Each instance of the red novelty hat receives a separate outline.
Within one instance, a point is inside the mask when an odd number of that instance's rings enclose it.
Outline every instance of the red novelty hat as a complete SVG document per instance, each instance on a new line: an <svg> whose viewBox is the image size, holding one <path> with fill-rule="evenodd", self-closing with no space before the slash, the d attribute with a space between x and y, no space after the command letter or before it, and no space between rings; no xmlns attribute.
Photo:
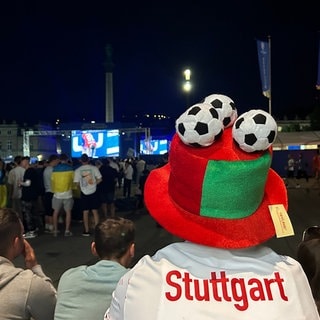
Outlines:
<svg viewBox="0 0 320 320"><path fill-rule="evenodd" d="M273 118L267 113L261 110L252 110L238 117L234 117L236 110L228 97L217 95L217 99L223 104L231 104L233 112L233 126L220 115L229 116L217 109L217 101L213 99L214 103L199 103L189 108L176 122L176 128L177 132L174 136L170 147L168 164L158 169L152 170L146 182L144 194L146 206L154 219L168 231L178 237L192 242L215 247L226 248L242 248L254 246L264 242L275 235L275 228L269 212L269 205L284 205L286 211L288 206L286 186L283 181L274 170L270 168L272 157L272 151L271 146L275 139L277 127ZM222 125L218 122L227 123L227 125Z"/></svg>

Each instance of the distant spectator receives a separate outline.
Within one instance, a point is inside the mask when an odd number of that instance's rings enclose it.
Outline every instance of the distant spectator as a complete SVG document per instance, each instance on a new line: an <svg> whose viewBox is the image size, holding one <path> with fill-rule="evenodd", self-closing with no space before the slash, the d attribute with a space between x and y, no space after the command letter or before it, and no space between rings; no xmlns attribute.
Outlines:
<svg viewBox="0 0 320 320"><path fill-rule="evenodd" d="M139 158L136 163L136 183L138 186L140 178L146 168L146 161L144 159L140 158Z"/></svg>
<svg viewBox="0 0 320 320"><path fill-rule="evenodd" d="M129 198L130 198L131 194L131 188L133 177L133 168L130 160L128 158L125 162L124 169L124 175L123 192L123 196Z"/></svg>
<svg viewBox="0 0 320 320"><path fill-rule="evenodd" d="M8 175L8 183L9 189L8 196L10 200L11 204L11 207L18 213L21 220L23 220L22 213L22 207L21 202L22 190L20 186L20 182L23 181L23 177L24 175L25 169L21 164L22 156L18 155L14 157L14 163L15 165L13 169L11 169Z"/></svg>
<svg viewBox="0 0 320 320"><path fill-rule="evenodd" d="M102 161L98 160L96 161L96 165L99 169L102 176L102 181L98 184L97 188L103 214L104 218L108 216L115 217L115 195L116 183L118 175L117 170L110 166L110 163L108 159L103 159Z"/></svg>
<svg viewBox="0 0 320 320"><path fill-rule="evenodd" d="M308 163L304 160L303 155L302 153L299 153L299 155L298 159L296 163L297 169L297 179L305 178L306 182L308 182L309 178L307 171Z"/></svg>
<svg viewBox="0 0 320 320"><path fill-rule="evenodd" d="M53 195L51 183L51 178L53 170L54 167L59 164L60 160L59 161L59 156L55 154L54 154L49 157L46 167L43 172L43 182L45 190L44 198L43 200L44 204L45 216L45 232L52 233L54 229L53 224L53 214L52 201Z"/></svg>
<svg viewBox="0 0 320 320"><path fill-rule="evenodd" d="M320 170L320 153L319 149L317 149L314 156L313 155L312 161L312 165L313 173L314 177L318 180L320 176L319 174Z"/></svg>
<svg viewBox="0 0 320 320"><path fill-rule="evenodd" d="M296 164L294 159L291 153L290 155L289 153L288 157L287 164L285 168L286 168L286 186L288 187L295 179L295 166ZM296 182L296 187L298 188L301 186L297 183Z"/></svg>
<svg viewBox="0 0 320 320"><path fill-rule="evenodd" d="M118 164L119 168L118 177L118 188L122 188L123 184L124 176L124 171L125 163L123 159L119 159Z"/></svg>
<svg viewBox="0 0 320 320"><path fill-rule="evenodd" d="M22 190L22 194L21 198L23 221L26 233L25 234L25 239L37 237L37 231L41 226L39 214L38 209L38 198L40 194L39 180L38 175L35 168L30 164L30 157L23 157L21 161L21 165L25 168L23 179L20 183Z"/></svg>
<svg viewBox="0 0 320 320"><path fill-rule="evenodd" d="M60 159L60 163L54 167L52 172L51 179L51 183L52 191L54 194L52 200L52 208L54 209L53 216L53 224L54 226L53 235L57 236L59 231L58 228L58 216L63 208L66 214L65 223L65 229L64 236L72 236L72 232L70 231L72 212L74 202L73 197L73 183L74 171L72 167L69 162L69 157L65 154L61 154L59 158Z"/></svg>
<svg viewBox="0 0 320 320"><path fill-rule="evenodd" d="M148 169L145 169L140 177L138 187L138 191L136 194L137 200L136 205L136 209L139 209L144 207L144 189L145 183L147 179L150 172Z"/></svg>
<svg viewBox="0 0 320 320"><path fill-rule="evenodd" d="M100 172L98 168L90 163L90 160L87 154L82 154L80 160L81 164L82 165L75 170L74 179L74 183L80 188L81 192L80 200L80 204L83 214L83 218L84 230L82 234L84 236L90 236L89 217L89 212L91 211L94 217L94 223L96 227L99 221L99 215L98 211L100 204L98 195L97 190L97 185L102 181L102 177Z"/></svg>
<svg viewBox="0 0 320 320"><path fill-rule="evenodd" d="M293 178L294 178L295 174L295 162L293 157L290 153L288 156L287 167L287 177L288 179Z"/></svg>

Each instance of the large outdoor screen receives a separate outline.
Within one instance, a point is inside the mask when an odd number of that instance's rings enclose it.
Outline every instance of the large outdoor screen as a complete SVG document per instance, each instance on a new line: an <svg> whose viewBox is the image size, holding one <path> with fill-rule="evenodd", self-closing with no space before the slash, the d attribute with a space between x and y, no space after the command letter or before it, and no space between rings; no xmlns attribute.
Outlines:
<svg viewBox="0 0 320 320"><path fill-rule="evenodd" d="M140 154L143 155L159 155L164 154L168 152L168 147L169 147L167 139L154 139L150 140L145 139L141 140L140 141Z"/></svg>
<svg viewBox="0 0 320 320"><path fill-rule="evenodd" d="M86 153L89 157L93 158L106 157L119 157L119 130L113 129L115 130L73 130L71 138L71 156L74 158L79 158L82 154Z"/></svg>

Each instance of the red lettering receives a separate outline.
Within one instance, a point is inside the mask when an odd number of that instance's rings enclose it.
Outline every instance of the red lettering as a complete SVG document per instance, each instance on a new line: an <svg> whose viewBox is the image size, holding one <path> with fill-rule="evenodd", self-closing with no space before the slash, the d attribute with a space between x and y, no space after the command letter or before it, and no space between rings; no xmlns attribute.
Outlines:
<svg viewBox="0 0 320 320"><path fill-rule="evenodd" d="M229 281L228 277L227 279L226 277L226 273L224 272L220 272L221 279L217 279L216 274L215 272L212 272L211 275L210 283L212 284L214 300L218 301L222 301L221 295L220 297L218 293L219 291L219 289L217 285L219 283L221 283L222 294L225 301L231 301L231 297L228 294L227 284Z"/></svg>
<svg viewBox="0 0 320 320"><path fill-rule="evenodd" d="M263 301L265 300L265 296L262 284L260 280L255 278L251 278L248 282L249 285L255 285L255 287L251 288L250 291L250 296L253 301L259 301L259 300Z"/></svg>
<svg viewBox="0 0 320 320"><path fill-rule="evenodd" d="M179 271L175 270L168 272L168 273L166 277L166 281L169 286L171 286L176 289L176 293L177 294L173 295L169 292L166 292L165 294L167 299L171 301L175 301L179 299L180 299L182 291L181 287L178 283L174 282L173 283L172 277L174 276L178 279L182 278L181 277L181 273Z"/></svg>
<svg viewBox="0 0 320 320"><path fill-rule="evenodd" d="M222 301L222 298L218 295L218 291L217 284L216 274L215 272L211 272L211 277L210 282L212 286L212 291L214 300L217 301Z"/></svg>
<svg viewBox="0 0 320 320"><path fill-rule="evenodd" d="M249 301L273 301L275 297L280 296L283 301L289 301L285 293L284 281L279 272L274 272L274 278L227 278L225 270L219 273L211 272L211 278L207 279L197 278L193 278L191 274L187 272L183 274L177 270L173 270L167 273L166 278L167 285L171 288L164 294L169 301L175 301L182 299L193 301L206 301L219 302L224 301L229 302L233 302L236 309L243 312L249 308Z"/></svg>
<svg viewBox="0 0 320 320"><path fill-rule="evenodd" d="M248 301L247 296L245 283L243 278L234 278L232 279L231 280L231 286L234 300L240 302L242 302L242 304L234 304L235 308L239 310L240 311L244 311L248 309ZM238 286L239 290L237 288Z"/></svg>
<svg viewBox="0 0 320 320"><path fill-rule="evenodd" d="M184 273L184 278L182 279L185 284L185 296L187 300L193 300L193 296L191 294L190 283L194 280L190 279L190 277L189 273Z"/></svg>
<svg viewBox="0 0 320 320"><path fill-rule="evenodd" d="M210 300L209 295L209 284L207 279L203 280L203 294L200 293L200 281L197 279L195 279L194 282L195 295L195 299L198 301L208 301Z"/></svg>
<svg viewBox="0 0 320 320"><path fill-rule="evenodd" d="M282 278L280 278L280 276L279 272L276 272L274 273L275 277L274 279L264 279L265 284L267 293L268 294L268 298L271 302L273 299L273 297L271 289L271 284L273 283L277 283L279 291L280 296L284 301L288 301L288 297L285 294L283 286L284 279Z"/></svg>

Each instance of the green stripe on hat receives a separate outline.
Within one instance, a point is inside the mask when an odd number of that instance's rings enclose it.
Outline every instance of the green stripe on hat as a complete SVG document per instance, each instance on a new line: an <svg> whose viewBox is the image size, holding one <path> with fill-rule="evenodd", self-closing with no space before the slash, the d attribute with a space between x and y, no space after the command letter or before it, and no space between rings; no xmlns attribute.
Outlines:
<svg viewBox="0 0 320 320"><path fill-rule="evenodd" d="M271 162L271 154L268 152L262 156L255 160L235 161L224 161L210 160L207 165L202 188L202 197L201 202L200 215L213 218L237 219L246 217L254 213L259 206L263 198L265 185L268 172Z"/></svg>

